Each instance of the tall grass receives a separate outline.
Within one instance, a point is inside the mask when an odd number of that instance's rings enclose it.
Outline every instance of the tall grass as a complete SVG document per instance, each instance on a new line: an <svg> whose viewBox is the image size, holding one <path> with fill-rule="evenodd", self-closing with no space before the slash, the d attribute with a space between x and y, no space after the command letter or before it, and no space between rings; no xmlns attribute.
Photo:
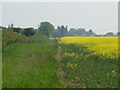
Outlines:
<svg viewBox="0 0 120 90"><path fill-rule="evenodd" d="M4 49L3 56L3 88L43 88L56 87L60 87L59 79L58 78L56 73L57 69L57 63L54 57L55 55L56 50L56 46L48 45L44 43L16 43L14 44L9 45Z"/></svg>
<svg viewBox="0 0 120 90"><path fill-rule="evenodd" d="M12 30L3 30L2 33L2 49L0 50L3 50L2 55L2 76L3 74L2 80L3 82L2 87L5 88L54 88L67 87L67 85L63 85L60 81L60 79L57 74L59 66L58 63L55 58L57 50L57 46L58 45L54 44L58 42L55 40L49 40L47 37L36 31L36 34L32 36L28 37L25 36L20 34L20 33L13 32Z"/></svg>
<svg viewBox="0 0 120 90"><path fill-rule="evenodd" d="M15 43L7 45L4 49L3 56L3 74L2 72L3 78L3 88L55 88L70 87L66 84L64 84L60 82L60 78L59 78L57 73L58 71L59 65L57 61L55 59L57 48L56 42L55 40L50 40L46 38L44 38L39 41L40 42L24 43Z"/></svg>

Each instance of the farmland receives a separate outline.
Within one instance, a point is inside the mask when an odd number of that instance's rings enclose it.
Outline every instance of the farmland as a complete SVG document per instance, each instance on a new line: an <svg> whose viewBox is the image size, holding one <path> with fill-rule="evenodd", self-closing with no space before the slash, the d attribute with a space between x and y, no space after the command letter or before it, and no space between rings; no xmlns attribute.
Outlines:
<svg viewBox="0 0 120 90"><path fill-rule="evenodd" d="M5 88L114 88L118 87L118 37L63 37L55 39L56 38L50 38L50 39L44 35L36 31L35 35L27 37L27 36L14 32L11 30L4 30L2 33L2 80L3 82L2 87Z"/></svg>
<svg viewBox="0 0 120 90"><path fill-rule="evenodd" d="M49 1L41 2L36 2L36 0L28 0L24 2L20 2L20 0L16 2L12 0L1 0L0 6L1 10L0 15L1 19L0 26L0 88L4 89L25 88L31 89L38 88L42 89L43 88L62 88L60 89L68 88L72 89L76 88L85 89L100 88L104 90L104 88L114 88L115 89L120 88L120 79L119 81L120 73L119 75L120 69L119 70L120 64L119 60L120 56L120 52L119 45L120 33L118 25L118 16L120 16L118 7L120 3L116 2L110 2L106 0L105 3L101 2L95 2L98 0L90 1L85 1L80 2L76 1L72 2L67 0L64 2L59 0L58 2L47 2Z"/></svg>
<svg viewBox="0 0 120 90"><path fill-rule="evenodd" d="M66 75L66 77L65 78L70 81L75 83L77 84L73 85L76 87L75 85L78 84L77 87L85 87L90 88L94 87L95 88L114 88L118 86L118 82L117 84L118 78L118 37L64 37L60 38L59 42L62 48L62 58L61 65L63 68Z"/></svg>

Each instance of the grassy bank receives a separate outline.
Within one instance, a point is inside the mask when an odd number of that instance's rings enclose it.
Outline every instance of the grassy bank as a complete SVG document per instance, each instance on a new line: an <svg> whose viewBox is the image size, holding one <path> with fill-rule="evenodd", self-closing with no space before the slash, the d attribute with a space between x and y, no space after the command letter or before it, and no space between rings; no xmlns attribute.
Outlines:
<svg viewBox="0 0 120 90"><path fill-rule="evenodd" d="M58 67L58 63L55 59L56 52L57 47L54 43L56 42L54 41L48 40L44 40L40 42L28 43L16 43L8 45L4 50L3 55L3 88L53 88L68 87L66 86L61 84L59 80L59 78L57 74Z"/></svg>
<svg viewBox="0 0 120 90"><path fill-rule="evenodd" d="M7 30L2 30L2 37L1 35L2 39L2 49L4 49L7 45L12 44L18 42L29 43L36 42L40 42L41 40L44 41L42 40L47 38L47 37L43 35L39 32L35 31L37 32L33 35L28 37L19 33L15 32L11 31L13 30L9 30L5 29Z"/></svg>
<svg viewBox="0 0 120 90"><path fill-rule="evenodd" d="M2 86L4 88L53 88L70 87L66 84L61 82L60 79L58 72L60 67L58 62L56 58L56 56L58 49L57 40L53 39L50 39L44 35L37 31L35 31L35 34L30 36L23 35L22 33L14 32L13 28L3 28L2 33L2 49L0 49L2 52L2 79L3 83Z"/></svg>

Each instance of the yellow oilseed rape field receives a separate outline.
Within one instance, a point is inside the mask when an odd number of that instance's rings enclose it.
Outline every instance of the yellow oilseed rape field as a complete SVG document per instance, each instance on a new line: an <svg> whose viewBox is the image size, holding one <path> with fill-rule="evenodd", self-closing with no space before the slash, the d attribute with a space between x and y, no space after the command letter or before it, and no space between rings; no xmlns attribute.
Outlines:
<svg viewBox="0 0 120 90"><path fill-rule="evenodd" d="M82 88L86 87L87 88L117 88L118 86L118 48L118 37L78 37L74 36L76 37L62 37L59 39L59 43L61 47L62 52L61 55L62 57L61 64L65 72L66 76L67 79L77 83Z"/></svg>
<svg viewBox="0 0 120 90"><path fill-rule="evenodd" d="M62 37L60 40L61 43L68 44L81 44L86 46L86 48L87 46L89 50L93 51L95 52L91 54L97 54L101 55L105 57L112 58L118 58L118 37Z"/></svg>

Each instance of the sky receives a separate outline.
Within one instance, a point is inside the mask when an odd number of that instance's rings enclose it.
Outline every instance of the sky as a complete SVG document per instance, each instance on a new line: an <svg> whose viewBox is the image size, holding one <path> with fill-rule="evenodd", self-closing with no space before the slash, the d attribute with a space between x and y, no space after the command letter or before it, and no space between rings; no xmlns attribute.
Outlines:
<svg viewBox="0 0 120 90"><path fill-rule="evenodd" d="M91 29L97 34L103 34L108 32L112 32L116 33L118 30L118 3L116 2L2 2L2 24L3 26L7 26L12 23L15 25L13 26L24 27L32 27L37 28L39 23L44 21L48 21L50 22L56 27L59 25L64 25L69 27L67 28L84 28L88 31L90 29ZM1 3L0 5L1 7Z"/></svg>

